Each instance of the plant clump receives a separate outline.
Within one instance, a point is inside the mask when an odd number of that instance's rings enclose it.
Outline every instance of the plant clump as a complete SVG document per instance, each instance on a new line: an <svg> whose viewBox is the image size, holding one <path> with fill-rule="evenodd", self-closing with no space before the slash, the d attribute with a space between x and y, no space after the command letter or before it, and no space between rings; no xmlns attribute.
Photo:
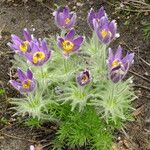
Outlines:
<svg viewBox="0 0 150 150"><path fill-rule="evenodd" d="M123 50L120 45L116 51L109 48L109 44L114 40L119 37L117 30L117 24L115 20L110 21L103 7L102 6L97 13L92 8L90 11L87 18L88 22L93 34L92 38L86 38L83 36L76 36L74 27L76 22L77 16L75 12L71 12L67 6L65 7L61 7L53 13L55 20L55 24L61 29L61 33L56 39L53 35L46 39L38 39L31 35L27 29L23 29L24 40L15 35L12 35L12 41L7 44L15 53L12 67L17 68L18 80L10 80L10 84L24 96L21 98L13 98L11 103L13 104L17 114L25 115L28 116L27 125L32 127L34 126L41 127L43 122L49 121L57 124L59 128L53 143L53 147L57 149L62 149L63 145L73 148L77 147L88 146L96 150L109 150L113 140L113 135L114 129L121 127L124 121L131 120L131 112L132 110L131 103L135 96L132 89L131 78L124 80L124 78L133 62L134 58L134 53L128 53L123 57ZM34 149L32 145L30 149Z"/></svg>

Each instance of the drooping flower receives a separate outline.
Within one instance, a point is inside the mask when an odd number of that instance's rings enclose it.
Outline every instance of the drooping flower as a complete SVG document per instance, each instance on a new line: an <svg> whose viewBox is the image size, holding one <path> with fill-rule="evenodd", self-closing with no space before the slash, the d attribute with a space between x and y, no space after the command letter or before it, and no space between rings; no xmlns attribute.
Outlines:
<svg viewBox="0 0 150 150"><path fill-rule="evenodd" d="M114 20L110 22L109 22L108 18L104 16L104 17L101 18L99 22L95 19L94 18L93 23L94 29L100 41L101 42L105 44L109 44L112 40L120 36L119 35L117 32L117 24L115 20Z"/></svg>
<svg viewBox="0 0 150 150"><path fill-rule="evenodd" d="M53 14L55 18L55 22L58 27L62 29L69 29L73 27L75 25L76 21L76 16L77 18L76 13L72 12L71 13L69 9L66 5L66 7L59 7L58 10L56 10Z"/></svg>
<svg viewBox="0 0 150 150"><path fill-rule="evenodd" d="M25 54L27 58L30 63L36 66L41 66L46 62L48 61L51 56L52 51L48 49L47 44L45 40L41 40L43 41L39 41L39 43L31 42L32 51L29 53L27 53Z"/></svg>
<svg viewBox="0 0 150 150"><path fill-rule="evenodd" d="M14 81L16 80L10 80L11 85L21 93L27 93L31 92L35 89L36 85L36 82L33 76L33 75L32 71L28 69L26 73L22 71L22 70L18 68L17 73L18 71L18 77L20 81L21 82Z"/></svg>
<svg viewBox="0 0 150 150"><path fill-rule="evenodd" d="M107 13L106 15L103 5L98 11L99 12L96 12L91 8L90 12L88 14L88 18L87 19L88 23L92 30L93 29L94 30L93 22L94 18L98 23L100 23L100 19L105 16L106 17L107 17Z"/></svg>
<svg viewBox="0 0 150 150"><path fill-rule="evenodd" d="M75 34L75 30L73 29L71 29L64 38L60 37L57 38L58 42L59 49L60 47L63 51L64 56L69 57L72 53L76 52L80 49L82 42L83 44L84 37L82 36L76 37L78 38L74 38Z"/></svg>
<svg viewBox="0 0 150 150"><path fill-rule="evenodd" d="M91 82L92 78L89 70L86 69L80 73L77 77L77 82L80 86L84 86Z"/></svg>
<svg viewBox="0 0 150 150"><path fill-rule="evenodd" d="M133 62L134 60L133 61L134 57L134 53L130 53L130 55L128 52L124 58L122 58L122 50L121 46L119 46L115 54L113 53L111 48L109 48L108 66L109 76L110 79L115 83L116 83L121 80L123 79L127 72L128 72L129 68Z"/></svg>
<svg viewBox="0 0 150 150"><path fill-rule="evenodd" d="M33 39L28 30L26 28L23 30L24 40L21 39L17 36L13 34L11 36L12 39L12 43L9 42L8 45L11 49L13 49L16 53L23 54L30 51L31 50L30 47L30 43L32 39L33 41Z"/></svg>

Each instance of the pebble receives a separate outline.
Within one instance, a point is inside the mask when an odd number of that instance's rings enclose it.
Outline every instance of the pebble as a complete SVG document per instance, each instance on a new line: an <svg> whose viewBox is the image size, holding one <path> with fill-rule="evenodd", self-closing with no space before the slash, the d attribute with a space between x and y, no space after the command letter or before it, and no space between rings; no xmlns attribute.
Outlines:
<svg viewBox="0 0 150 150"><path fill-rule="evenodd" d="M83 5L83 3L77 2L76 5L80 7L84 6Z"/></svg>

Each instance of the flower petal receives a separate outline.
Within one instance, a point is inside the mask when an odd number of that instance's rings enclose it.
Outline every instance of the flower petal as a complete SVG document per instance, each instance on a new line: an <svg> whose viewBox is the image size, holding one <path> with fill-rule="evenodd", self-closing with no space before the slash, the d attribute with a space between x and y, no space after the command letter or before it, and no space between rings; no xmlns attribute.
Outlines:
<svg viewBox="0 0 150 150"><path fill-rule="evenodd" d="M16 45L20 45L23 41L17 36L13 34L11 35L12 41L12 42L16 44Z"/></svg>
<svg viewBox="0 0 150 150"><path fill-rule="evenodd" d="M71 18L69 23L65 25L67 27L65 28L70 28L74 26L75 25L77 16L76 13L74 13Z"/></svg>
<svg viewBox="0 0 150 150"><path fill-rule="evenodd" d="M112 49L110 47L108 50L109 51L108 64L110 69L112 67L112 63L114 59L114 55Z"/></svg>
<svg viewBox="0 0 150 150"><path fill-rule="evenodd" d="M19 68L17 70L18 76L21 82L22 82L27 79L27 78L24 72Z"/></svg>
<svg viewBox="0 0 150 150"><path fill-rule="evenodd" d="M71 29L67 34L65 38L65 40L72 40L73 39L75 34L75 30L73 29Z"/></svg>
<svg viewBox="0 0 150 150"><path fill-rule="evenodd" d="M115 58L113 59L121 60L122 54L122 47L119 45L115 54Z"/></svg>
<svg viewBox="0 0 150 150"><path fill-rule="evenodd" d="M31 81L33 77L33 74L31 70L29 68L27 71L27 76Z"/></svg>
<svg viewBox="0 0 150 150"><path fill-rule="evenodd" d="M49 52L48 51L48 49L46 41L43 39L41 42L41 51L43 51L45 53Z"/></svg>
<svg viewBox="0 0 150 150"><path fill-rule="evenodd" d="M113 40L116 36L117 30L117 25L116 20L114 20L110 22L109 27L110 31L112 34L111 40L112 38Z"/></svg>
<svg viewBox="0 0 150 150"><path fill-rule="evenodd" d="M73 42L74 44L79 46L83 43L84 37L83 36L79 36L79 37L73 40Z"/></svg>
<svg viewBox="0 0 150 150"><path fill-rule="evenodd" d="M90 27L94 30L93 21L93 20L95 17L95 13L93 9L91 8L90 12L88 14L87 20Z"/></svg>
<svg viewBox="0 0 150 150"><path fill-rule="evenodd" d="M103 5L99 10L96 17L100 19L101 17L106 16L106 15Z"/></svg>
<svg viewBox="0 0 150 150"><path fill-rule="evenodd" d="M127 53L125 57L122 59L122 63L124 64L128 63L132 63L133 62L134 54L134 53L127 54L129 53Z"/></svg>
<svg viewBox="0 0 150 150"><path fill-rule="evenodd" d="M28 40L30 42L32 39L30 34L28 30L27 29L26 27L23 31L23 34L27 42Z"/></svg>
<svg viewBox="0 0 150 150"><path fill-rule="evenodd" d="M61 48L63 48L62 45L63 41L64 43L64 39L58 36L57 39L59 48L63 49Z"/></svg>
<svg viewBox="0 0 150 150"><path fill-rule="evenodd" d="M65 6L63 10L63 12L66 18L69 18L69 10L68 6Z"/></svg>

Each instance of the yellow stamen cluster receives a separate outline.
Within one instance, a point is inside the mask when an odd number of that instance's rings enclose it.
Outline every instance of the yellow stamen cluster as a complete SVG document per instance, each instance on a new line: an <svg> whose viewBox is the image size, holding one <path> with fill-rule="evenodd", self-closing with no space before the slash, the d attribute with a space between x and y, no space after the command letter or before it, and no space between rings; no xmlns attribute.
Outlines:
<svg viewBox="0 0 150 150"><path fill-rule="evenodd" d="M22 83L22 87L25 89L29 89L31 85L32 80L31 82L31 80L27 80Z"/></svg>
<svg viewBox="0 0 150 150"><path fill-rule="evenodd" d="M112 63L112 67L114 68L120 66L122 63L115 59Z"/></svg>
<svg viewBox="0 0 150 150"><path fill-rule="evenodd" d="M66 17L65 22L67 25L70 21L70 19L68 18L67 19Z"/></svg>
<svg viewBox="0 0 150 150"><path fill-rule="evenodd" d="M101 32L102 37L104 38L110 34L111 33L107 30L105 29L104 28Z"/></svg>
<svg viewBox="0 0 150 150"><path fill-rule="evenodd" d="M29 41L25 41L19 46L20 50L20 51L25 52L27 51L29 43Z"/></svg>
<svg viewBox="0 0 150 150"><path fill-rule="evenodd" d="M74 47L74 43L70 42L72 41L66 40L63 42L62 41L62 46L65 53L68 53L72 51Z"/></svg>
<svg viewBox="0 0 150 150"><path fill-rule="evenodd" d="M89 79L90 78L86 75L83 75L82 80L82 82L87 82Z"/></svg>
<svg viewBox="0 0 150 150"><path fill-rule="evenodd" d="M39 62L40 61L44 60L46 56L44 52L36 52L33 56L33 63L35 64Z"/></svg>

